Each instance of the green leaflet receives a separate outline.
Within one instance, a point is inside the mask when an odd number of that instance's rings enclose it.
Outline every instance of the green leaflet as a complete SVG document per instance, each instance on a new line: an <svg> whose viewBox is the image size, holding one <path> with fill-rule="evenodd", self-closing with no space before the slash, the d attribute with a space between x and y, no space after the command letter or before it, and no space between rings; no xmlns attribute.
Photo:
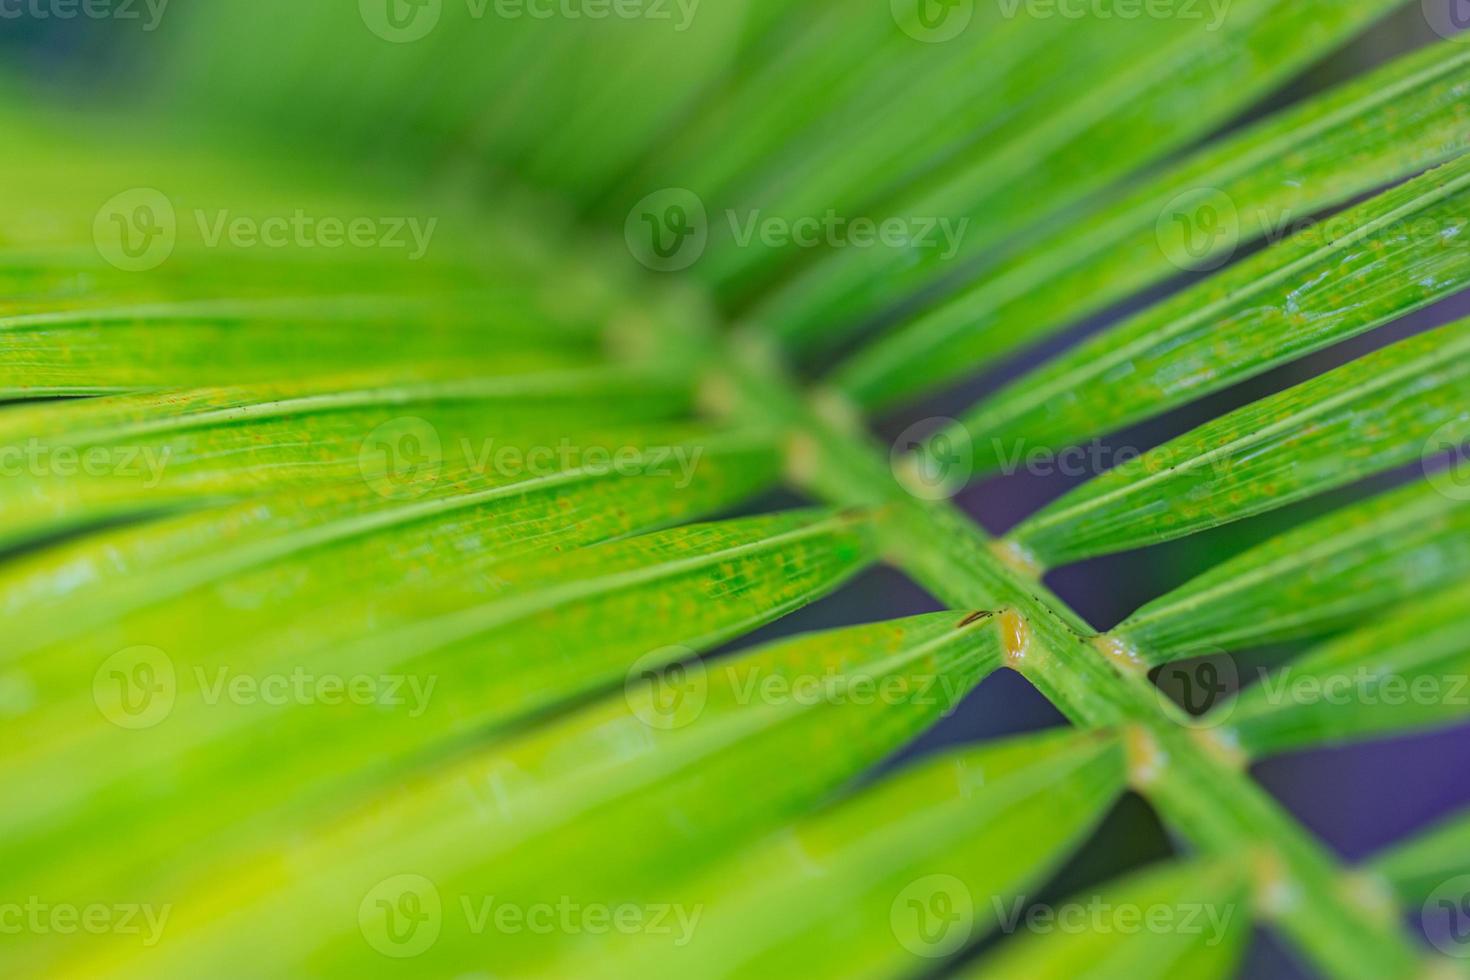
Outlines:
<svg viewBox="0 0 1470 980"><path fill-rule="evenodd" d="M622 186L618 201L633 201L656 188L673 184L692 189L709 200L724 199L738 180L786 153L794 140L815 153L830 152L811 136L842 131L837 120L850 121L860 109L869 112L893 91L879 88L873 78L892 78L897 70L918 68L920 53L943 58L951 51L925 52L900 32L888 9L875 5L857 8L825 0L787 6L789 19L776 44L758 50L759 60L743 66L733 85L715 92L712 99ZM857 62L866 65L863 73L851 70Z"/></svg>
<svg viewBox="0 0 1470 980"><path fill-rule="evenodd" d="M545 213L528 213L516 192L507 189L490 211L451 186L393 179L384 185L362 170L344 192L340 168L309 157L253 156L232 142L225 147L181 141L176 130L148 117L73 116L27 103L23 112L5 114L7 179L27 193L0 206L0 392L43 386L96 390L175 369L210 377L211 366L191 363L181 355L201 342L178 321L202 317L198 332L214 338L215 376L234 365L230 383L252 380L271 344L304 358L313 352L340 371L358 363L380 363L395 340L404 360L417 343L484 360L483 347L593 344L626 286L586 261L599 249L584 239L559 240ZM148 214L160 251L127 254L116 228L139 219ZM361 351L330 335L332 324L349 315L364 321ZM450 343L455 326L480 326L481 349ZM305 319L312 329L289 338L270 317ZM241 341L247 331L221 329L242 316L259 335L260 351ZM163 321L153 335L135 329L134 315ZM283 360L274 379L293 377L292 364ZM98 354L111 341L116 364ZM328 360L326 349L341 351L341 361Z"/></svg>
<svg viewBox="0 0 1470 980"><path fill-rule="evenodd" d="M544 964L539 975L689 977L691 968L706 976L807 976L906 975L928 970L1002 922L1017 896L1040 885L1104 814L1124 786L1123 752L1109 734L1068 732L1026 737L949 753L908 768L758 844L669 896L675 902L702 907L701 922L688 943L676 947L667 937L641 936L608 949L585 945L581 958Z"/></svg>
<svg viewBox="0 0 1470 980"><path fill-rule="evenodd" d="M1464 150L1470 54L1460 43L1444 42L1403 57L1384 68L1308 100L1202 150L1038 240L983 275L963 291L862 350L832 372L833 384L860 404L876 409L976 372L1090 314L1185 269L1202 270L1222 265L1239 246L1261 237L1281 235L1299 218L1440 162ZM830 344L836 333L788 337L805 349Z"/></svg>
<svg viewBox="0 0 1470 980"><path fill-rule="evenodd" d="M0 247L0 359L18 396L216 383L237 356L243 383L281 363L395 368L386 402L321 408L299 390L218 405L196 392L2 413L0 447L89 436L104 450L183 445L192 456L163 477L162 509L226 505L92 538L29 551L0 590L46 632L0 664L26 673L0 684L0 706L39 719L32 731L4 716L5 769L20 791L0 816L3 890L81 904L153 902L178 908L161 969L147 950L129 961L139 975L243 972L285 962L291 975L543 970L554 975L695 973L729 964L756 974L933 971L931 932L964 943L950 928L956 893L977 905L1028 886L1090 827L1122 784L1123 751L1103 734L963 754L971 773L898 779L756 848L753 865L704 866L796 815L943 710L932 705L734 707L738 682L712 683L702 718L668 736L646 716L683 723L688 665L587 709L574 703L655 665L732 635L833 586L877 553L863 516L776 518L614 539L737 498L772 475L768 445L733 446L675 502L616 481L504 489L465 473L474 453L450 448L425 471L422 431L394 427L371 448L348 426L452 376L581 368L607 321L609 342L647 310L622 298L563 319L541 303L567 286L560 229L593 215L621 254L615 187L641 156L660 157L727 82L736 85L781 0L732 1L704 14L686 37L657 23L548 24L439 0L305 8L279 0L225 0L176 28L192 68L153 81L286 143L344 149L332 179L389 164L392 183L465 185L445 212L522 181L556 190L532 231L550 251L522 263L513 248L453 254L419 283L430 294L522 283L483 303L500 351L462 347L465 308L403 316L423 361L393 357L390 338L316 322L293 337L281 313L179 323L179 307L136 323L112 312L197 299L400 294L421 277L414 268L178 249L158 275L86 283L95 255L57 265L54 250L93 251L88 222L118 188L157 182L182 206L215 208L207 182L183 185L86 150L58 156L111 164L53 168L33 159L5 173L43 202ZM838 203L849 217L955 204L979 223L960 253L979 266L1230 116L1390 3L1385 0L1236 0L1225 33L1202 39L1162 21L1085 23L974 11L987 31L943 47L916 43L884 24L880 7L823 22L794 59L799 80L811 55L854 99L767 90L804 103L769 111L783 131L724 172L743 204L785 219ZM1157 732L1164 765L1133 770L1178 831L1282 861L1282 927L1332 973L1395 977L1412 952L1340 890L1335 868L1272 803L1185 730ZM941 544L951 512L905 503L880 543L912 572L951 571L939 591L1010 595L1037 629L1032 675L1070 714L1106 714L1149 731L1151 691L1120 682L1101 661L1069 671L1074 616L1000 566L973 527ZM799 276L773 306L795 330L848 329L951 268L923 253L820 256L808 279L789 249L716 247L687 277L714 281L741 315L764 283ZM714 344L641 392L557 390L543 400L426 395L436 441L530 447L596 419L610 428L684 417L694 380L734 351ZM463 932L491 897L523 912L571 893L605 907L718 901L692 957L577 933L545 946L534 929ZM425 713L406 720L389 705L212 705L197 678L176 691L179 665L255 676L296 670L438 682ZM114 518L151 517L156 488L49 474L0 489L0 539L28 544ZM784 410L798 395L773 376L753 414L781 423L795 489L825 500L899 494L850 433ZM966 682L996 662L994 625L961 630L939 617L933 658ZM80 937L65 964L78 976L116 972L128 939ZM71 937L47 936L0 951L20 975L48 974ZM155 697L166 664L169 708L152 728L105 727ZM254 215L313 199L290 181L245 195ZM443 20L419 41L382 36L381 14ZM49 240L46 198L59 193L81 228ZM830 648L778 647L804 670L838 657L851 632ZM155 411L174 401L214 422L151 428ZM873 650L863 659L906 676L934 664ZM437 902L427 951L396 943ZM904 892L924 872L953 875L961 891ZM1466 404L1459 385L1434 406L1456 439L1467 433L1448 406ZM106 417L116 404L148 405L136 421ZM321 827L314 818L344 806L354 819ZM901 645L891 623L860 635ZM926 15L976 5L924 2ZM618 436L579 434L584 448Z"/></svg>
<svg viewBox="0 0 1470 980"><path fill-rule="evenodd" d="M652 15L618 16L609 8L548 18L543 8L436 2L429 10L354 5L304 10L288 0L220 4L191 21L186 42L171 47L175 78L205 109L226 102L257 123L320 140L325 130L337 146L379 155L390 145L395 155L427 166L456 151L470 154L475 166L502 168L513 162L522 182L551 189L570 202L587 203L680 120L692 98L728 68L741 40L749 0L710 6L670 3ZM272 71L264 78L257 59L262 49L273 52ZM333 52L331 71L322 71L319 54L326 48ZM232 50L221 50L218 37L240 38ZM276 27L286 21L293 27L285 38Z"/></svg>
<svg viewBox="0 0 1470 980"><path fill-rule="evenodd" d="M412 473L394 496L384 496L366 481L295 491L105 532L25 555L0 567L0 609L12 631L0 664L90 629L94 640L118 645L130 635L180 635L189 645L208 645L213 637L249 635L268 624L411 584L424 588L434 581L463 581L499 562L685 520L739 502L775 483L780 463L772 439L756 433L723 434L689 426L582 432L567 429L554 444L527 449L505 440L453 471L435 467ZM158 608L150 620L137 614L152 605Z"/></svg>
<svg viewBox="0 0 1470 980"><path fill-rule="evenodd" d="M214 623L200 622L188 596L142 617L170 628L163 634L127 620L32 655L9 671L7 689L32 692L19 717L7 725L6 780L37 789L3 813L6 870L24 881L35 873L99 887L141 886L153 862L193 841L208 847L215 833L246 833L283 805L316 806L365 779L381 778L417 754L496 731L622 679L635 661L651 666L680 659L779 617L833 589L872 559L862 517L793 512L676 529L493 565L465 578L406 583L383 597L349 598L282 623L263 622L248 636L221 635ZM99 853L98 846L127 833L130 848ZM346 699L342 689L351 681L374 696Z"/></svg>
<svg viewBox="0 0 1470 980"><path fill-rule="evenodd" d="M1469 320L1400 342L1300 385L1241 408L1119 466L1057 500L1013 530L1007 539L1047 566L1164 541L1267 511L1459 444L1470 438L1470 423L1463 411L1470 391L1470 324Z"/></svg>
<svg viewBox="0 0 1470 980"><path fill-rule="evenodd" d="M1293 237L1089 340L972 409L962 420L965 428L986 438L975 454L975 469L984 472L1000 464L1001 447L1014 445L1062 448L1169 409L1380 325L1460 290L1470 281L1470 160L1469 156L1443 166Z"/></svg>
<svg viewBox="0 0 1470 980"><path fill-rule="evenodd" d="M542 119L534 122L535 135L523 164L524 175L535 183L563 189L583 199L625 173L626 169L678 130L707 83L716 80L732 60L750 0L739 0L716 7L669 7L670 12L692 10L692 14L675 13L672 23L640 18L582 23L579 28L581 48L561 71L580 71L583 76L561 125L548 128Z"/></svg>
<svg viewBox="0 0 1470 980"><path fill-rule="evenodd" d="M610 425L674 418L688 407L689 394L678 382L635 369L606 368L413 383L411 376L388 382L383 374L297 383L155 393L23 407L0 417L0 457L9 472L0 487L0 545L13 544L107 519L150 513L297 486L366 482L385 496L394 496L414 472L476 456L496 440L513 441L518 433L535 441L569 431L591 414Z"/></svg>
<svg viewBox="0 0 1470 980"><path fill-rule="evenodd" d="M1398 896L1406 903L1424 902L1449 880L1470 874L1470 817L1462 811L1409 839L1398 843L1372 859L1368 868L1389 882Z"/></svg>
<svg viewBox="0 0 1470 980"><path fill-rule="evenodd" d="M759 290L786 268L821 255L822 239L780 241L764 236L748 239L750 220L784 219L794 231L829 214L838 219L869 213L873 204L922 179L936 179L930 171L958 161L1010 125L1018 129L1058 105L1061 94L1045 82L1066 64L1077 70L1107 70L1160 35L1178 33L1178 25L1091 24L1107 36L1092 44L1067 43L1067 26L1052 18L1003 17L998 7L977 4L960 35L941 45L922 41L932 32L918 19L923 11L915 3L913 13L898 27L892 9L874 5L856 18L849 7L837 5L838 22L813 24L814 43L822 52L806 64L822 65L843 51L831 42L835 32L859 50L831 64L838 78L783 115L802 126L729 184L712 187L705 195L720 206L712 216L710 250L691 270L730 304L759 299ZM774 100L787 106L791 96L783 90ZM857 58L866 70L850 71Z"/></svg>
<svg viewBox="0 0 1470 980"><path fill-rule="evenodd" d="M1447 495L1439 484L1422 482L1345 507L1294 529L1225 562L1139 609L1109 634L1152 665L1216 649L1235 649L1324 633L1363 622L1395 604L1470 577L1470 495Z"/></svg>
<svg viewBox="0 0 1470 980"><path fill-rule="evenodd" d="M794 637L729 658L692 662L662 672L634 670L624 691L413 781L298 843L283 841L241 865L238 880L197 877L200 894L179 902L181 920L167 943L152 953L179 964L234 963L258 934L279 935L260 962L281 973L353 977L380 964L386 934L358 929L357 909L378 882L409 872L433 882L446 916L435 943L414 958L415 970L452 974L481 967L492 945L497 969L517 973L574 937L540 932L492 936L473 932L460 896L526 907L561 900L587 905L659 902L673 884L805 810L945 713L1002 660L999 619L945 612ZM256 901L241 918L212 918L214 895ZM313 921L314 929L280 928L292 919Z"/></svg>
<svg viewBox="0 0 1470 980"><path fill-rule="evenodd" d="M183 304L80 309L7 317L0 322L0 397L12 398L107 393L139 389L198 387L265 382L285 376L301 377L390 367L403 374L501 374L515 370L590 367L600 358L595 336L580 328L570 329L544 317L531 319L494 293L431 300L395 297ZM416 325L410 334L401 329L407 319ZM485 308L500 312L487 318Z"/></svg>
<svg viewBox="0 0 1470 980"><path fill-rule="evenodd" d="M1363 740L1459 722L1470 716L1470 587L1462 585L1397 610L1290 663L1216 709L1216 722L1230 725L1224 737L1239 744L1252 758L1301 748Z"/></svg>
<svg viewBox="0 0 1470 980"><path fill-rule="evenodd" d="M1104 60L1079 88L1069 64L1042 76L1052 83L1048 98L1027 108L1014 127L996 132L943 181L925 181L910 194L887 203L873 218L967 220L957 252L915 235L901 248L845 248L829 253L754 308L747 318L783 335L823 333L880 313L1000 245L1007 237L1036 226L1117 179L1184 146L1392 6L1387 0L1356 0L1352 2L1264 0L1230 5L1217 30L1201 20L1149 19L1114 23L1116 34L1090 19L1071 24L1078 52L1095 43L1119 55L1114 63Z"/></svg>
<svg viewBox="0 0 1470 980"><path fill-rule="evenodd" d="M1005 942L995 954L980 960L978 967L962 974L969 980L1114 980L1169 980L1181 976L1196 980L1222 980L1231 977L1251 928L1247 877L1238 862L1190 862L1159 865L1104 885L1094 894L1075 896L1035 918L1031 933Z"/></svg>

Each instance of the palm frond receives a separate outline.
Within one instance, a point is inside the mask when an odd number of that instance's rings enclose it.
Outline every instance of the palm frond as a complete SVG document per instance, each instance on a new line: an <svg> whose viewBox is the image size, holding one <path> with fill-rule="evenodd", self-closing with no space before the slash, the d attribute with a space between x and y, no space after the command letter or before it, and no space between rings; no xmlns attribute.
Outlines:
<svg viewBox="0 0 1470 980"><path fill-rule="evenodd" d="M1470 286L1465 47L1438 43L1252 122L1261 100L1398 6L1390 0L1235 0L1211 20L1127 16L1106 0L1076 19L989 4L927 5L752 0L636 18L517 18L476 3L306 5L260 0L191 9L136 71L156 92L124 120L49 112L0 83L6 197L0 252L0 496L0 771L16 793L0 814L0 891L66 906L142 908L158 933L34 931L0 947L0 964L16 975L99 976L463 974L484 969L534 976L915 975L1016 924L1129 789L1177 836L1174 857L1065 902L1218 910L1217 929L998 936L965 976L1224 976L1237 968L1251 924L1269 924L1327 976L1383 980L1448 969L1399 929L1398 915L1464 872L1462 819L1351 870L1252 779L1247 763L1283 752L1463 724L1470 558L1462 467L1432 468L1470 442L1467 323L1415 334L1214 418L1088 480L994 539L947 498L1034 448L1053 453L1165 413L1430 307ZM1098 630L1043 582L1049 570L1246 520L1420 461L1428 478L1302 521ZM1199 276L1004 385L937 437L881 451L864 414L936 393L1183 271ZM1020 674L1067 718L1059 729L892 761L1002 667ZM834 592L883 561L926 590L942 610L722 648ZM1181 707L1160 681L1250 646L1305 638L1319 644L1248 686L1207 683ZM259 237L307 207L343 221L400 222L421 248ZM762 237L825 215L909 228L896 245ZM528 928L526 916L564 907L641 916L642 929ZM666 269L635 239L651 230L697 246ZM910 232L925 220L957 232L949 250L922 248Z"/></svg>

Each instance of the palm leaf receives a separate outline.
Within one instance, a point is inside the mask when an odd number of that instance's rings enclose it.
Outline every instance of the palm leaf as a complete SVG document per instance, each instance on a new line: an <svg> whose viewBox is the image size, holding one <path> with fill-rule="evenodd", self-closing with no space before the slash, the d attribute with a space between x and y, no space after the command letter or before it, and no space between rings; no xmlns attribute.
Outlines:
<svg viewBox="0 0 1470 980"><path fill-rule="evenodd" d="M1057 916L1038 919L1045 934L1028 936L1011 943L966 975L975 978L1031 977L1041 980L1124 976L1222 978L1231 975L1244 941L1247 896L1240 869L1222 865L1181 864L1153 868L1111 884L1096 897L1074 898L1052 912Z"/></svg>
<svg viewBox="0 0 1470 980"><path fill-rule="evenodd" d="M528 904L573 894L578 903L657 897L698 868L786 820L902 743L905 736L948 710L1001 660L999 618L944 613L799 637L705 666L697 662L660 672L657 657L640 657L622 693L587 706L530 733L473 753L354 808L311 839L239 860L230 889L260 900L214 920L210 903L188 904L189 956L217 960L224 969L240 955L242 939L281 919L304 915L320 919L322 929L305 943L272 952L271 971L369 969L381 953L364 945L352 916L321 915L320 896L365 893L409 867L449 900L462 888L468 896L488 875L497 882L494 899ZM472 968L481 953L470 919L451 907L431 954L437 969ZM496 944L499 963L521 969L548 953L544 936L530 935ZM717 784L745 793L748 805L737 810L701 804ZM766 771L772 751L787 759L779 774ZM670 853L671 835L691 853ZM609 834L621 842L616 854L606 852Z"/></svg>
<svg viewBox="0 0 1470 980"><path fill-rule="evenodd" d="M1470 645L1465 637L1469 590L1461 586L1409 605L1283 667L1280 671L1216 710L1230 726L1229 738L1253 756L1316 745L1333 744L1446 725L1464 720L1470 713Z"/></svg>
<svg viewBox="0 0 1470 980"><path fill-rule="evenodd" d="M1039 885L1112 804L1122 787L1122 757L1115 739L1053 733L947 755L916 765L765 840L670 897L703 906L702 926L683 947L656 936L639 937L601 969L610 975L684 976L693 965L725 975L755 975L764 970L798 970L820 976L849 976L860 970L907 973L933 965L1000 924L1002 910L1027 889ZM591 966L592 956L551 965L552 974Z"/></svg>
<svg viewBox="0 0 1470 980"><path fill-rule="evenodd" d="M1058 448L1148 417L1409 313L1463 288L1470 273L1470 250L1458 241L1466 226L1466 202L1458 197L1470 183L1470 162L1457 160L1260 254L1083 344L1029 378L985 401L965 417L966 428L989 437L977 452L976 467L983 471L998 465L997 449L1018 443Z"/></svg>
<svg viewBox="0 0 1470 980"><path fill-rule="evenodd" d="M218 605L214 595L184 595L35 653L10 668L11 684L33 692L5 766L15 779L47 786L6 813L6 843L12 875L61 859L59 841L69 841L91 874L113 871L91 851L122 826L130 826L138 849L113 856L127 873L151 846L170 848L179 830L151 818L143 805L184 792L174 814L195 832L216 831L220 822L247 826L250 817L336 780L349 782L436 745L508 726L621 678L639 656L651 665L680 659L812 600L860 568L869 553L859 519L799 513L663 531L573 552L484 568L459 580L409 581L375 593L349 589L334 601L281 610L249 636L217 632L204 613ZM254 687L236 696L237 677L280 686L300 676L315 691L326 678L337 693L304 699ZM139 707L123 681L146 668L159 684ZM374 679L373 697L347 700L342 690L351 678ZM629 609L660 610L632 627L625 620ZM127 759L113 758L120 728L127 731ZM263 751L279 761L269 770L255 764ZM167 635L168 650L138 641ZM574 638L557 639L555 630L576 626Z"/></svg>
<svg viewBox="0 0 1470 980"><path fill-rule="evenodd" d="M1068 36L1076 42L1076 56L1056 61L1057 84L1008 130L998 131L983 148L954 173L894 202L879 215L973 221L956 256L939 249L848 249L836 252L761 303L752 314L780 333L800 329L793 323L817 318L815 329L880 313L953 268L952 259L973 256L1124 175L1151 163L1228 118L1255 94L1268 89L1324 48L1392 5L1380 2L1282 4L1273 0L1234 4L1216 31L1201 19L1170 18L1073 24ZM1100 82L1079 97L1074 87L1060 82L1068 72L1094 70ZM1041 215L1031 202L1047 202Z"/></svg>
<svg viewBox="0 0 1470 980"><path fill-rule="evenodd" d="M1428 898L1449 879L1470 873L1470 849L1466 845L1470 830L1470 823L1462 812L1374 857L1371 863L1371 869L1388 881L1405 902L1422 902Z"/></svg>
<svg viewBox="0 0 1470 980"><path fill-rule="evenodd" d="M296 486L365 481L387 496L395 492L395 482L419 469L460 463L505 427L530 433L532 445L569 428L611 397L616 403L600 410L610 424L675 419L689 404L689 394L673 379L661 387L647 372L596 368L580 371L416 382L401 372L389 384L370 377L242 388L198 389L20 408L0 419L0 438L18 478L4 484L5 516L0 526L0 544L12 544L96 522Z"/></svg>
<svg viewBox="0 0 1470 980"><path fill-rule="evenodd" d="M1318 378L1246 406L1125 463L1058 500L1021 524L1007 538L1019 548L1047 565L1176 538L1276 508L1422 457L1433 436L1442 431L1445 446L1456 445L1470 433L1462 430L1470 340L1462 323L1393 345Z"/></svg>
<svg viewBox="0 0 1470 980"><path fill-rule="evenodd" d="M1269 923L1326 975L1380 979L1440 971L1402 932L1385 880L1412 906L1463 836L1457 824L1351 872L1254 781L1244 763L1280 751L1416 732L1465 720L1456 699L1412 694L1465 676L1466 551L1459 467L1309 521L1220 564L1103 633L1038 581L1048 569L1246 519L1465 444L1465 324L1416 335L1217 418L1075 489L995 541L927 484L937 454L875 453L862 414L987 368L1128 296L1264 237L1268 248L1152 304L984 399L950 441L976 449L961 476L993 472L1016 445L1053 451L1165 412L1419 310L1464 288L1465 57L1439 44L1252 123L1252 106L1397 5L1387 0L1240 0L1215 24L1101 3L1076 20L1002 5L729 2L681 24L648 12L549 21L471 2L309 6L262 0L190 10L132 71L163 94L123 117L65 114L0 81L7 187L0 255L0 398L0 461L23 461L0 485L0 715L13 800L0 817L0 891L73 908L140 908L160 932L31 930L0 947L0 965L18 975L370 975L504 971L522 975L886 975L931 972L1022 912L1129 786L1157 810L1179 853L1098 893L1125 904L1241 906L1213 944L1186 930L1004 938L973 965L981 975L1224 975L1238 960L1247 921ZM1034 685L1072 725L880 768L1002 665ZM721 647L841 588L881 558L952 609L723 651ZM1147 668L1224 647L1311 637L1323 644L1196 718L1154 689ZM301 240L266 248L226 233L296 212L438 221L422 255ZM812 219L951 220L953 250L742 241L740 228ZM685 933L527 927L525 916L568 903L589 911L682 909ZM1170 212L1205 216L1203 186L1242 212L1233 233L1179 264ZM699 243L686 272L646 276L648 228ZM172 211L169 253L138 269L125 235ZM1279 242L1280 221L1375 193L1315 230ZM1300 693L1346 676L1363 689L1345 705ZM784 357L833 380L806 392ZM303 676L307 693L265 694ZM127 473L123 455L165 465Z"/></svg>
<svg viewBox="0 0 1470 980"><path fill-rule="evenodd" d="M1235 250L1264 236L1278 236L1313 213L1461 152L1467 61L1459 45L1447 43L1405 56L1391 65L1285 110L1239 134L1207 146L1060 229L1045 235L981 276L959 293L862 351L833 373L836 386L866 406L879 407L993 365L1011 352L1052 335L1070 323L1184 271L1211 269L1226 262ZM804 346L840 339L831 332L789 338Z"/></svg>
<svg viewBox="0 0 1470 980"><path fill-rule="evenodd" d="M1421 482L1344 508L1278 536L1214 568L1140 608L1108 634L1129 649L1146 652L1153 665L1201 650L1243 648L1319 634L1353 625L1404 600L1470 578L1469 508L1434 484Z"/></svg>

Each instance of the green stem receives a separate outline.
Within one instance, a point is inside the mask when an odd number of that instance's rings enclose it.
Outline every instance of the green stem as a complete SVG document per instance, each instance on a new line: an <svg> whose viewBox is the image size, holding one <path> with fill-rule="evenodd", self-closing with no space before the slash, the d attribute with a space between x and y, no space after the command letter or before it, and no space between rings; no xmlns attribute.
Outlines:
<svg viewBox="0 0 1470 980"><path fill-rule="evenodd" d="M880 531L888 560L947 604L957 608L1011 608L1023 619L1030 640L1010 662L1074 723L1091 727L1116 727L1129 733L1134 787L1154 804L1171 826L1203 853L1251 862L1257 884L1257 912L1290 936L1328 976L1380 980L1423 975L1427 962L1399 928L1393 903L1377 898L1363 881L1346 874L1327 851L1246 774L1225 747L1189 727L1180 711L1160 698L1144 673L1112 661L1091 644L1092 630L1057 597L1000 558L987 535L950 503L921 500L906 491L858 425L844 425L806 400L771 357L738 336L733 344L704 351L723 396L724 408L734 416L777 426L788 438L793 483L807 492L841 506L880 507Z"/></svg>

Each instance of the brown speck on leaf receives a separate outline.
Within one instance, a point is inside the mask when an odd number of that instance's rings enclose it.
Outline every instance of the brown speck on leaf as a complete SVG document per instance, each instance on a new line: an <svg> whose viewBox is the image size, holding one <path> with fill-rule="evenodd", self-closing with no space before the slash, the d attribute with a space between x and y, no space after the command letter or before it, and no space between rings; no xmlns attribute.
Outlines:
<svg viewBox="0 0 1470 980"><path fill-rule="evenodd" d="M956 628L963 628L981 620L987 619L993 616L995 612L987 610L979 610L971 613L961 620Z"/></svg>

